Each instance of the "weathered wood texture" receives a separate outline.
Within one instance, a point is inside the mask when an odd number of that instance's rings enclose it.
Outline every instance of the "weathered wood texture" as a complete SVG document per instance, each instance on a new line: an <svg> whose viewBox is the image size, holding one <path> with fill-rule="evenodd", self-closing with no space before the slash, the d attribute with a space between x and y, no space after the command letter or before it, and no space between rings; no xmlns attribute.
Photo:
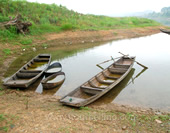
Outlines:
<svg viewBox="0 0 170 133"><path fill-rule="evenodd" d="M93 102L108 92L112 89L124 79L128 74L131 70L135 60L135 57L130 57L124 56L118 60L105 69L77 88L62 98L60 100L61 103L67 105L77 107L85 106Z"/></svg>

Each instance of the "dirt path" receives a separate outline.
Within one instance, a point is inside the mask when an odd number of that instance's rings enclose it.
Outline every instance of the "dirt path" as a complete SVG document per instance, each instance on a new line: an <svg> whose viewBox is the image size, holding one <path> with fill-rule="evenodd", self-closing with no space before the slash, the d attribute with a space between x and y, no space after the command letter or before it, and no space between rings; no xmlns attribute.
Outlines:
<svg viewBox="0 0 170 133"><path fill-rule="evenodd" d="M79 109L63 106L58 102L59 98L54 96L48 95L41 95L34 92L22 91L5 89L1 84L0 89L0 132L4 132L7 131L11 133L70 133L86 133L91 132L102 133L109 132L107 133L120 132L168 132L169 130L168 123L170 118L168 113L150 109L138 108L113 104L101 105L90 105L86 107ZM85 44L87 42L98 42L137 37L149 35L154 34L159 32L159 27L147 27L149 28L126 29L122 29L103 31L69 31L57 34L55 33L51 34L47 34L43 36L44 40L34 40L34 44L37 48L44 43L48 44L49 47L67 45ZM11 62L18 56L13 53L12 55L7 57L0 69L1 73L0 78L1 78ZM18 46L16 47L12 47L13 50L21 50ZM7 44L2 47L7 49L11 45Z"/></svg>

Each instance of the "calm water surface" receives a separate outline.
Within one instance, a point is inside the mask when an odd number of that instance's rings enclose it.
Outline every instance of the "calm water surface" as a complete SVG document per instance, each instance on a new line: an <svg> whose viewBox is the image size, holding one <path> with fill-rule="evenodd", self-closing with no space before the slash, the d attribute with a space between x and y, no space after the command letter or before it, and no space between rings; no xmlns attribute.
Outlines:
<svg viewBox="0 0 170 133"><path fill-rule="evenodd" d="M61 96L65 95L76 88L101 71L102 70L95 65L100 63L113 57L113 58L121 56L118 52L120 51L125 54L129 54L133 56L136 56L136 60L141 63L150 68L144 71L143 68L135 63L134 67L130 73L121 84L120 84L115 88L107 94L93 104L115 103L127 105L140 106L149 107L157 109L167 110L170 111L170 50L170 36L166 34L161 33L150 36L132 39L114 41L103 45L98 46L82 51L64 59L60 60L56 60L62 64L63 68L62 70L65 72L66 76L65 82L63 84L60 88L53 89L51 92L44 91L43 93L49 93ZM105 68L113 62L110 62L100 65ZM37 93L42 91L42 89L36 89Z"/></svg>
<svg viewBox="0 0 170 133"><path fill-rule="evenodd" d="M126 54L135 55L137 61L143 64L149 68L136 78L135 77L144 69L135 63L134 68L129 76L125 80L123 84L118 86L114 92L114 89L109 93L97 101L96 104L109 102L123 104L130 104L135 106L139 106L150 107L160 109L170 110L170 36L162 33L140 38L123 40L110 42L105 44L101 46L97 46L91 49L89 49L83 52L78 53L75 55L64 59L60 61L63 67L63 70L66 74L66 79L63 85L59 89L55 94L62 96L70 92L93 76L102 70L95 65L111 58L110 56L116 57L120 56L119 51ZM111 63L112 62L101 65L103 67L107 67Z"/></svg>

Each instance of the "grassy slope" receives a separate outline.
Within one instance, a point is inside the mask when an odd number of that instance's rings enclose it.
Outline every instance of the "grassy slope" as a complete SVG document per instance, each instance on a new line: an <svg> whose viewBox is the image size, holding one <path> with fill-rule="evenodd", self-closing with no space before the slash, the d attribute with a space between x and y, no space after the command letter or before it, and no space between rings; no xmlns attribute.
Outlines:
<svg viewBox="0 0 170 133"><path fill-rule="evenodd" d="M60 6L53 4L51 5L35 3L30 3L26 1L21 0L23 1L17 0L18 1L6 0L0 0L0 13L0 22L4 22L9 20L9 16L13 17L14 18L15 17L17 13L19 13L23 16L23 20L26 21L30 21L34 24L30 27L30 35L26 37L22 35L16 35L14 27L9 30L1 29L0 32L0 41L1 43L8 42L6 43L20 44L24 45L32 43L33 35L39 35L44 33L53 32L58 32L66 30L99 30L118 29L131 28L140 27L153 26L160 25L156 22L148 19L132 17L118 18L108 17L104 16L86 15L81 14L67 9L67 8L60 5Z"/></svg>

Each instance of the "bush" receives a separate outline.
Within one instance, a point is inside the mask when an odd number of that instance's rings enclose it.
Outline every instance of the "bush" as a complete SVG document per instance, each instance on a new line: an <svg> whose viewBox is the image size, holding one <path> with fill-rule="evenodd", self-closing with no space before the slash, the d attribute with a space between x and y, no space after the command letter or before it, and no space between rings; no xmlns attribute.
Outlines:
<svg viewBox="0 0 170 133"><path fill-rule="evenodd" d="M63 24L61 27L62 30L72 30L73 28L72 24Z"/></svg>

